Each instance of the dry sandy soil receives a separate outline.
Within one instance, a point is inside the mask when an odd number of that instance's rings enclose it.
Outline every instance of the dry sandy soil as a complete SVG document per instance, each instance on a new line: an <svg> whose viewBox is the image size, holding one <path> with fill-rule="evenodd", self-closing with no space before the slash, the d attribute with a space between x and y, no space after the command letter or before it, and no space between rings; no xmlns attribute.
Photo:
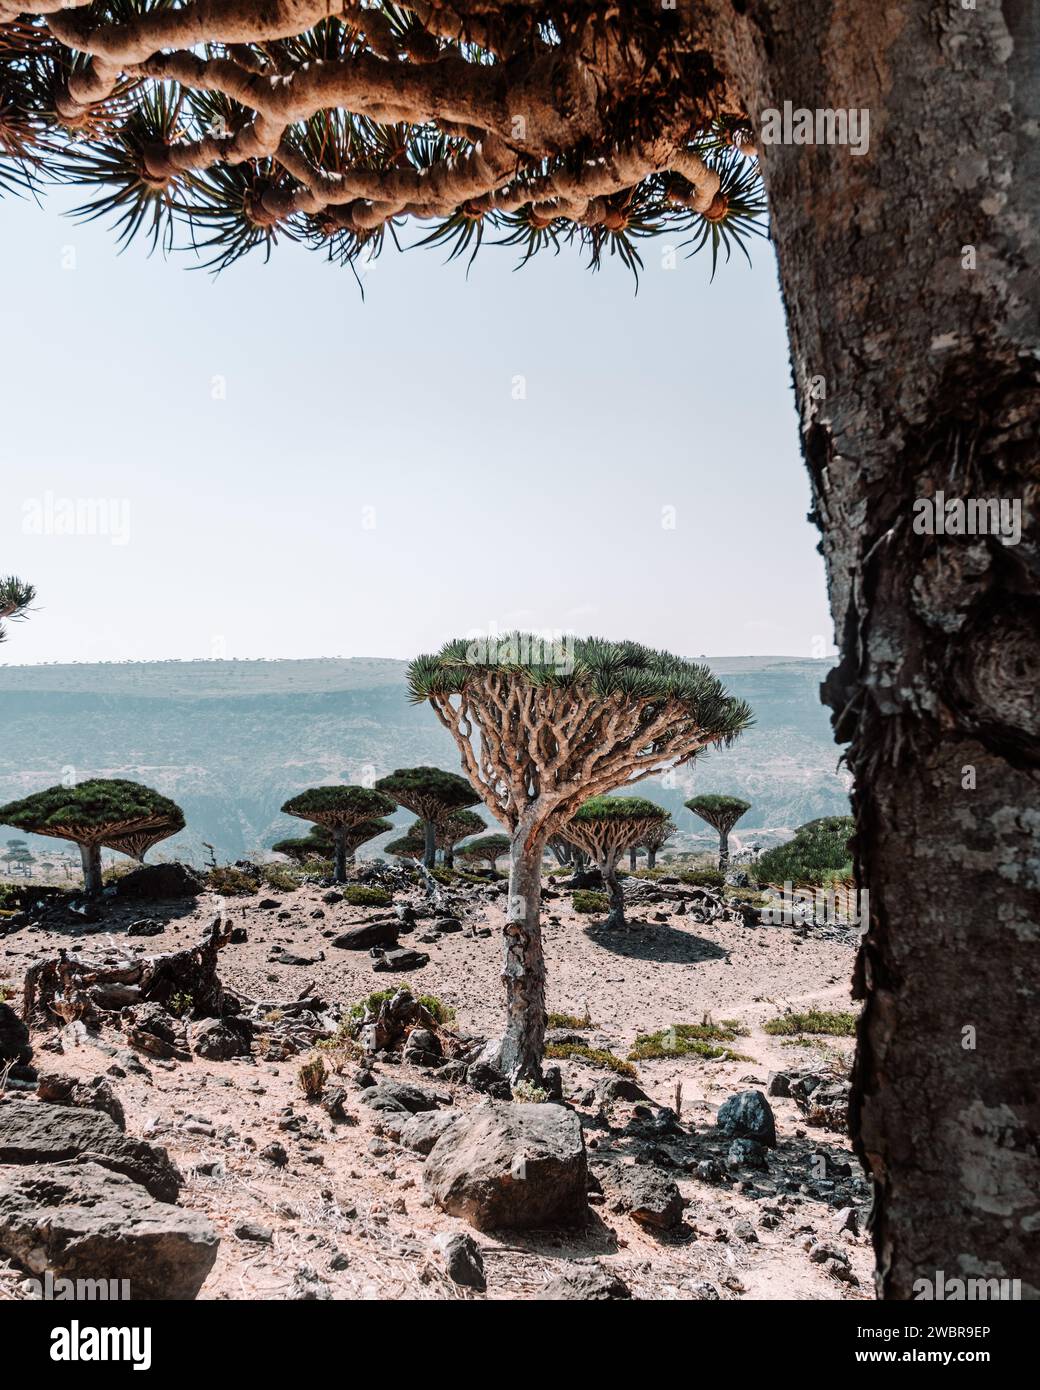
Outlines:
<svg viewBox="0 0 1040 1390"><path fill-rule="evenodd" d="M838 1229L837 1209L855 1205L864 1218L870 1193L845 1136L808 1125L792 1099L772 1098L779 1140L768 1174L743 1171L718 1185L683 1170L673 1173L688 1204L681 1235L661 1237L599 1204L585 1233L477 1233L488 1277L486 1296L455 1286L430 1250L435 1233L469 1228L441 1212L422 1191L422 1157L379 1136L380 1115L356 1103L355 1062L345 1067L348 1123L336 1123L301 1094L297 1074L303 1055L283 1061L163 1061L141 1054L139 1068L66 1031L61 1056L55 1051L57 1032L33 1034L38 1068L83 1077L108 1075L126 1111L128 1133L165 1145L186 1177L181 1203L207 1214L221 1234L220 1254L200 1296L207 1299L360 1298L534 1298L566 1261L596 1258L645 1299L832 1299L873 1297L868 1238ZM549 1009L592 1016L589 1042L625 1056L638 1033L711 1018L740 1020L750 1032L733 1045L751 1061L710 1061L691 1056L639 1063L639 1082L656 1104L674 1106L676 1083L682 1083L682 1125L705 1142L704 1154L726 1155L715 1128L715 1112L727 1096L749 1087L765 1088L770 1071L848 1060L852 1039L818 1039L806 1048L766 1034L761 1025L788 1007L848 1008L853 943L801 936L789 928L693 923L658 904L631 910L634 929L609 936L570 911L569 894L545 904ZM373 911L323 903L320 886L227 900L231 924L248 928L248 941L221 951L221 980L255 1000L286 1001L310 991L341 1007L394 983L453 1005L461 1033L493 1035L500 1016L500 907L483 904L469 921L493 929L490 938L454 933L426 946L414 934L401 940L430 954L429 965L406 975L374 974L368 953L333 949L329 938ZM218 907L211 894L190 905L137 903L107 907L104 930L79 936L27 926L0 939L0 981L17 1002L24 970L62 945L85 955L172 950L201 940ZM423 1084L465 1107L481 1099L466 1086L447 1086L411 1067L378 1064L376 1074ZM614 1145L632 1113L619 1102L586 1136L594 1152ZM607 1074L576 1061L561 1062L566 1099L579 1099ZM846 1282L809 1257L814 1238L843 1250L857 1283ZM124 936L127 922L154 914L166 920L163 934L144 940ZM833 1164L852 1163L852 1176L820 1182L820 1153ZM278 1170L259 1155L275 1139L288 1150L289 1165ZM17 1272L0 1264L0 1298L20 1297ZM303 966L270 962L274 946L319 961ZM240 1238L235 1232L246 1221L270 1229L271 1241ZM126 1048L119 1031L107 1029L101 1043ZM278 907L259 908L264 896L278 899Z"/></svg>

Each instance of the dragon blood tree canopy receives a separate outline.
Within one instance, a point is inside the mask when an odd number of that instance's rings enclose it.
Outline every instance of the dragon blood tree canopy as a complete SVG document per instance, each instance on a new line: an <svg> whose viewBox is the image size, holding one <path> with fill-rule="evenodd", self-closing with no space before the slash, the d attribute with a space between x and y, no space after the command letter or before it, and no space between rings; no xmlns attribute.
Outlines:
<svg viewBox="0 0 1040 1390"><path fill-rule="evenodd" d="M668 821L668 815L664 809L645 799L634 797L597 797L584 802L563 832L575 844L586 851L600 869L611 896L610 926L624 925L624 901L622 889L616 875L616 864L621 853L643 843L647 834Z"/></svg>
<svg viewBox="0 0 1040 1390"><path fill-rule="evenodd" d="M423 855L426 867L433 868L436 849L443 839L438 840L438 826L443 824L449 816L479 802L480 798L465 778L435 767L424 765L412 768L398 769L378 781L375 785L401 805L416 813L422 821L425 841Z"/></svg>
<svg viewBox="0 0 1040 1390"><path fill-rule="evenodd" d="M184 827L184 819L180 808L172 801L142 784L122 779L91 779L71 787L55 786L0 808L0 821L25 831L72 841L80 847L86 892L93 895L101 890L101 846L120 847L121 843L143 845L142 854L150 844Z"/></svg>
<svg viewBox="0 0 1040 1390"><path fill-rule="evenodd" d="M714 794L708 794L692 798L684 803L689 809L719 832L720 851L719 866L722 871L726 868L729 858L729 834L735 824L750 808L750 803L733 796Z"/></svg>
<svg viewBox="0 0 1040 1390"><path fill-rule="evenodd" d="M473 255L486 240L514 247L523 260L574 242L596 267L607 253L637 273L641 240L663 232L692 253L710 246L713 261L763 229L765 202L754 154L751 120L709 51L697 7L641 0L607 8L584 0L489 0L485 3L331 3L327 0L215 0L93 3L81 0L0 0L0 188L38 192L57 182L83 190L78 217L109 217L120 242L141 235L167 252L186 250L218 270L252 252L267 257L279 241L302 242L342 265L378 255L418 223L420 244Z"/></svg>
<svg viewBox="0 0 1040 1390"><path fill-rule="evenodd" d="M175 803L139 783L118 779L90 779L72 787L55 786L0 808L0 821L28 832L64 839L80 844L110 845L111 841L167 827L184 828L183 813Z"/></svg>
<svg viewBox="0 0 1040 1390"><path fill-rule="evenodd" d="M512 633L495 639L450 641L438 654L417 657L409 666L408 679L412 701L428 700L457 743L468 778L492 812L515 832L523 817L535 821L537 830L548 834L566 825L587 799L690 760L707 744L728 744L753 721L749 705L729 695L707 667L630 642L614 643L592 637L551 644L534 634Z"/></svg>

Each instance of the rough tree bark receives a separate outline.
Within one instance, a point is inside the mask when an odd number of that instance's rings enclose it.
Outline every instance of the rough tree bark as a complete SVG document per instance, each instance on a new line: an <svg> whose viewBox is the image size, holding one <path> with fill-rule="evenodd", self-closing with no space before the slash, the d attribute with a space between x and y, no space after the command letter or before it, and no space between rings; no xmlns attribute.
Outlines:
<svg viewBox="0 0 1040 1390"><path fill-rule="evenodd" d="M423 863L428 870L432 870L436 862L436 828L433 819L426 819L424 823L424 830L425 842Z"/></svg>
<svg viewBox="0 0 1040 1390"><path fill-rule="evenodd" d="M540 1082L546 1020L545 1001L545 970L540 922L541 868L546 837L532 834L528 823L522 819L511 841L507 919L504 929L504 955L502 975L506 994L506 1024L499 1048L497 1064L504 1074L515 1079Z"/></svg>
<svg viewBox="0 0 1040 1390"><path fill-rule="evenodd" d="M1035 1083L1038 936L1036 832L1040 824L1040 615L1036 528L1040 237L1038 233L1040 53L1037 13L1025 3L867 6L831 0L714 0L716 46L755 117L781 106L869 109L870 148L861 158L838 146L762 145L803 430L841 657L825 688L838 740L851 740L858 879L870 894L869 928L857 964L855 991L864 1000L851 1110L855 1145L876 1183L873 1228L880 1297L910 1299L919 1279L983 1276L1021 1279L1023 1297L1039 1297L1040 1096ZM1013 547L991 537L915 534L912 505L940 489L949 497L1020 499L1023 539Z"/></svg>
<svg viewBox="0 0 1040 1390"><path fill-rule="evenodd" d="M334 882L339 883L345 882L346 877L347 845L347 827L341 824L333 827L333 837L335 853L334 858Z"/></svg>
<svg viewBox="0 0 1040 1390"><path fill-rule="evenodd" d="M623 889L616 872L619 850L611 850L600 865L604 883L610 898L610 909L606 922L606 926L613 929L625 927L624 900Z"/></svg>
<svg viewBox="0 0 1040 1390"><path fill-rule="evenodd" d="M729 833L728 829L719 829L719 872L724 873L727 871L729 862Z"/></svg>

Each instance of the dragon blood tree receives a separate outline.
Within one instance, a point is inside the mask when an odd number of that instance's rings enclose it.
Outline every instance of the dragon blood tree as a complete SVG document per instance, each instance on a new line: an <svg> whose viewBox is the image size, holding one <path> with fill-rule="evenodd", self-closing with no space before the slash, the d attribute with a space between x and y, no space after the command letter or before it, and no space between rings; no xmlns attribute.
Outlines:
<svg viewBox="0 0 1040 1390"><path fill-rule="evenodd" d="M27 616L27 612L35 597L35 591L32 585L28 584L14 576L0 576L0 643L6 640L6 631L3 623L3 619L20 620Z"/></svg>
<svg viewBox="0 0 1040 1390"><path fill-rule="evenodd" d="M423 823L424 835L423 863L427 869L433 869L435 862L437 845L437 825L453 812L476 805L480 799L466 779L434 767L421 766L413 768L398 769L376 782L376 788L390 797L398 804L414 812Z"/></svg>
<svg viewBox="0 0 1040 1390"><path fill-rule="evenodd" d="M665 820L650 827L637 848L645 848L647 855L647 869L654 869L656 865L656 854L676 831L676 826L670 816L666 816Z"/></svg>
<svg viewBox="0 0 1040 1390"><path fill-rule="evenodd" d="M90 897L100 893L102 885L101 848L159 830L159 840L183 827L183 814L175 803L142 784L122 779L90 779L72 787L56 786L0 807L0 821L27 832L71 841L80 847L85 889Z"/></svg>
<svg viewBox="0 0 1040 1390"><path fill-rule="evenodd" d="M454 868L455 847L461 840L484 831L487 827L483 817L472 811L463 809L452 812L438 820L435 825L435 837L436 847L442 851L445 868Z"/></svg>
<svg viewBox="0 0 1040 1390"><path fill-rule="evenodd" d="M331 859L335 857L335 836L322 825L315 825L307 836L278 841L272 847L273 852L281 853L301 864L311 858ZM384 818L367 819L345 830L345 856L347 861L351 861L357 849L370 840L393 829L392 822Z"/></svg>
<svg viewBox="0 0 1040 1390"><path fill-rule="evenodd" d="M540 1079L545 1027L545 972L540 925L540 879L543 854L548 838L561 832L585 800L688 761L704 745L730 742L752 721L749 706L731 697L706 667L632 643L614 643L592 638L553 643L529 634L514 633L485 640L449 642L438 654L418 656L409 666L408 679L412 701L428 701L458 746L466 774L492 813L510 832L510 888L504 935L505 1031L497 1049L498 1066L512 1078Z"/></svg>
<svg viewBox="0 0 1040 1390"><path fill-rule="evenodd" d="M462 844L455 853L466 862L483 863L493 872L499 859L508 853L510 848L510 837L501 833L492 833Z"/></svg>
<svg viewBox="0 0 1040 1390"><path fill-rule="evenodd" d="M750 804L736 797L710 794L692 798L684 803L686 807L714 828L719 833L719 871L725 873L729 862L729 835L734 825L750 808Z"/></svg>
<svg viewBox="0 0 1040 1390"><path fill-rule="evenodd" d="M620 927L625 925L623 892L616 874L618 858L627 849L632 849L644 843L646 835L669 818L662 808L643 798L598 796L583 803L565 829L567 837L586 852L599 870L610 895L611 906L607 921L607 927Z"/></svg>
<svg viewBox="0 0 1040 1390"><path fill-rule="evenodd" d="M384 853L396 858L403 859L422 860L425 852L425 836L418 836L410 833L388 843L384 848Z"/></svg>
<svg viewBox="0 0 1040 1390"><path fill-rule="evenodd" d="M390 798L375 790L355 785L317 787L303 792L287 801L281 809L284 813L315 822L332 835L335 862L334 881L343 882L346 876L347 857L358 845L382 830L364 834L361 840L352 838L362 827L393 811L396 805Z"/></svg>

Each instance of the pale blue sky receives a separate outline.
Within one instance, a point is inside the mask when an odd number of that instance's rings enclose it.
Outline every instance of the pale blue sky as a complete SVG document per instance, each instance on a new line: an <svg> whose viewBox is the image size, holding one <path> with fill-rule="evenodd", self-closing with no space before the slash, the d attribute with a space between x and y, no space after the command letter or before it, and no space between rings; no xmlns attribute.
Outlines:
<svg viewBox="0 0 1040 1390"><path fill-rule="evenodd" d="M214 279L185 256L147 259L140 245L119 256L109 230L60 217L61 194L42 206L7 198L1 209L6 272L0 327L4 498L0 566L37 584L39 609L0 652L5 663L211 657L411 656L453 636L516 626L629 637L682 653L824 655L833 637L797 428L773 253L764 240L753 247L754 270L735 260L708 283L710 265L701 256L664 269L665 240L646 243L640 292L616 262L593 276L568 249L516 271L513 248L485 247L468 277L437 250L385 255L367 276L364 303L350 273L287 243ZM109 534L56 534L71 503L80 503L81 531L93 521Z"/></svg>

